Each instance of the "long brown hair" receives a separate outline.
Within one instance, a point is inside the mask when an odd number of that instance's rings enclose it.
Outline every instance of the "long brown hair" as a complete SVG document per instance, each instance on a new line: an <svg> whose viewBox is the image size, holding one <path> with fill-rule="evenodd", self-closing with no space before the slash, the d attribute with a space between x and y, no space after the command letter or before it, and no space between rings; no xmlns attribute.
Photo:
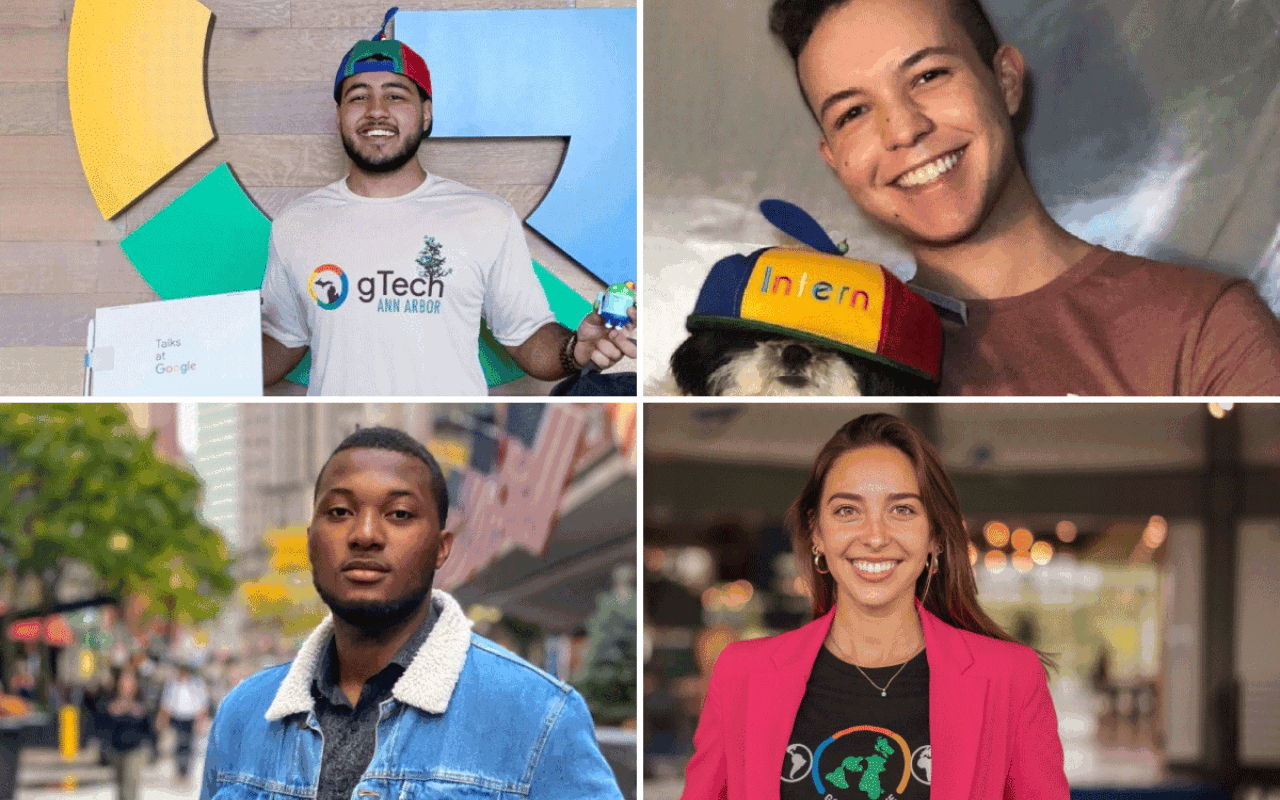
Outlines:
<svg viewBox="0 0 1280 800"><path fill-rule="evenodd" d="M814 619L828 612L835 603L835 585L831 574L819 572L812 553L813 527L827 476L838 457L852 450L878 445L892 447L903 453L913 466L929 525L931 542L940 552L931 559L938 570L929 580L930 565L916 580L915 595L929 612L953 627L1010 642L1016 641L986 614L978 603L973 569L969 560L969 540L955 490L935 449L917 429L894 415L879 413L860 416L843 425L820 450L813 464L807 483L789 510L786 521L799 571L810 588L811 608ZM1038 653L1047 667L1053 664L1046 654Z"/></svg>

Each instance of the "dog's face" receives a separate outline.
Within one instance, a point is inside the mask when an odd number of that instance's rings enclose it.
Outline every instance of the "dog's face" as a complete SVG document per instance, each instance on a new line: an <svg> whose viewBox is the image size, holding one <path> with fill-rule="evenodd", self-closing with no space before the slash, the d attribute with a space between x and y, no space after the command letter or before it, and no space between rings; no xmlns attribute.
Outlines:
<svg viewBox="0 0 1280 800"><path fill-rule="evenodd" d="M708 394L724 396L860 396L859 377L855 367L836 352L793 339L757 341L750 349L737 350L728 355L728 359L707 378Z"/></svg>
<svg viewBox="0 0 1280 800"><path fill-rule="evenodd" d="M932 384L905 375L873 361L804 341L769 333L716 329L694 331L671 357L672 376L684 395L741 396L839 396L932 394L935 390Z"/></svg>
<svg viewBox="0 0 1280 800"><path fill-rule="evenodd" d="M857 396L861 394L857 364L841 353L806 342L772 334L722 330L704 330L693 333L678 349L671 359L673 374L682 392L688 395L745 396Z"/></svg>

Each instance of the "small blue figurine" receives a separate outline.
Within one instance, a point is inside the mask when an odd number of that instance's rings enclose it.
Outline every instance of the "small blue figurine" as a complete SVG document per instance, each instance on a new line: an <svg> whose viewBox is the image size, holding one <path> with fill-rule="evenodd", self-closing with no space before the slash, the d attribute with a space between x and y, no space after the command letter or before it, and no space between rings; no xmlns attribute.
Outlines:
<svg viewBox="0 0 1280 800"><path fill-rule="evenodd" d="M635 305L635 284L632 280L622 283L612 284L604 291L599 293L594 304L594 310L602 317L607 328L622 327L626 325L631 321L626 311Z"/></svg>

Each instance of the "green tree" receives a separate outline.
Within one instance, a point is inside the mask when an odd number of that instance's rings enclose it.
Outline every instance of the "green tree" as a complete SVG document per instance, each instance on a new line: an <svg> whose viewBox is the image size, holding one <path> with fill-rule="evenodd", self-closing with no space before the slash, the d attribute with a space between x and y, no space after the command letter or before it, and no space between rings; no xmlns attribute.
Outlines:
<svg viewBox="0 0 1280 800"><path fill-rule="evenodd" d="M445 268L445 258L442 247L433 237L427 236L424 240L424 247L415 261L419 266L419 274L423 277L430 279L440 279L452 274L453 268Z"/></svg>
<svg viewBox="0 0 1280 800"><path fill-rule="evenodd" d="M607 591L598 596L596 610L586 622L588 645L581 672L574 683L586 700L597 724L616 725L635 718L637 713L636 629L637 617L635 597Z"/></svg>
<svg viewBox="0 0 1280 800"><path fill-rule="evenodd" d="M72 564L84 565L101 592L120 598L138 594L149 599L149 613L165 615L171 623L194 623L214 617L233 587L226 545L218 534L196 518L202 486L192 473L157 456L154 447L155 434L140 436L118 406L91 404L33 405L0 405L0 566L7 577L11 605L24 595L40 608L56 602L55 589Z"/></svg>

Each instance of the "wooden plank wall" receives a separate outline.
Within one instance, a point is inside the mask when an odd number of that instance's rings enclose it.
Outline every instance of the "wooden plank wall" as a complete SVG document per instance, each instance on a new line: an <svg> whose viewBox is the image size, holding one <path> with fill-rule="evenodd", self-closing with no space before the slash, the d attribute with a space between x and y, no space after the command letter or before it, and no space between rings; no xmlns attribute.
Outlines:
<svg viewBox="0 0 1280 800"><path fill-rule="evenodd" d="M207 70L210 106L217 139L114 220L104 222L94 203L79 162L70 119L66 80L67 48L73 0L5 0L0 5L0 396L60 396L81 394L84 329L93 308L157 299L119 249L118 241L224 160L266 214L275 215L291 200L344 175L347 163L336 134L331 88L336 63L353 42L375 32L392 0L202 0L214 15ZM567 141L559 138L427 140L419 154L427 170L499 194L526 218L543 198L559 167ZM417 0L401 10L635 7L635 0ZM526 226L533 256L585 296L593 299L600 282ZM544 394L550 385L525 379L500 390L512 394ZM635 370L633 361L619 367Z"/></svg>

